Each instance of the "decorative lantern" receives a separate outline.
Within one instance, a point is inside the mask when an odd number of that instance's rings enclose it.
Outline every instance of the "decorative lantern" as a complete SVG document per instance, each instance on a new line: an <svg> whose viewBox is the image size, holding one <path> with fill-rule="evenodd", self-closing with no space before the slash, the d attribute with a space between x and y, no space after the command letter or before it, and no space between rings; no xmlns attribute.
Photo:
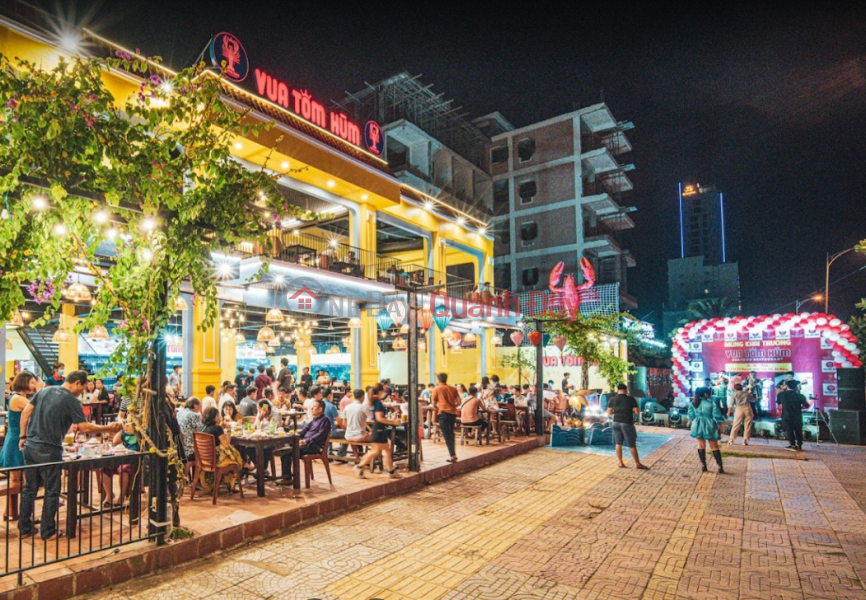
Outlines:
<svg viewBox="0 0 866 600"><path fill-rule="evenodd" d="M335 344L333 344L327 351L326 349L326 354L339 354L341 353L341 349Z"/></svg>
<svg viewBox="0 0 866 600"><path fill-rule="evenodd" d="M67 298L75 302L86 302L92 299L91 293L88 287L79 282L75 282L67 288L66 293Z"/></svg>
<svg viewBox="0 0 866 600"><path fill-rule="evenodd" d="M235 334L234 339L235 343L239 344L241 343L245 343L246 341L246 337L239 331Z"/></svg>
<svg viewBox="0 0 866 600"><path fill-rule="evenodd" d="M267 312L265 318L266 322L274 323L278 323L284 321L284 316L281 310L275 307Z"/></svg>
<svg viewBox="0 0 866 600"><path fill-rule="evenodd" d="M421 352L426 352L427 350L427 343L426 339L420 339L418 343L418 350Z"/></svg>
<svg viewBox="0 0 866 600"><path fill-rule="evenodd" d="M475 334L471 332L469 332L463 336L463 341L466 343L472 343L476 342L476 338L477 339Z"/></svg>
<svg viewBox="0 0 866 600"><path fill-rule="evenodd" d="M491 340L491 344L494 346L501 346L503 342L502 337L497 333L495 333Z"/></svg>
<svg viewBox="0 0 866 600"><path fill-rule="evenodd" d="M15 327L24 327L24 321L22 315L18 310L12 314L11 319L8 324Z"/></svg>
<svg viewBox="0 0 866 600"><path fill-rule="evenodd" d="M403 322L406 316L407 310L406 304L401 299L395 299L390 302L387 307L387 312L391 318L395 326L400 326Z"/></svg>
<svg viewBox="0 0 866 600"><path fill-rule="evenodd" d="M390 328L393 323L393 320L387 311L383 309L377 312L375 319L377 324L382 331L386 331Z"/></svg>
<svg viewBox="0 0 866 600"><path fill-rule="evenodd" d="M558 335L551 339L553 344L562 352L567 344L567 340L563 335Z"/></svg>
<svg viewBox="0 0 866 600"><path fill-rule="evenodd" d="M517 331L511 333L510 338L512 342L513 342L515 346L520 346L524 339L524 333Z"/></svg>
<svg viewBox="0 0 866 600"><path fill-rule="evenodd" d="M60 327L54 334L52 338L52 343L68 343L71 341L71 337L68 331L64 328Z"/></svg>
<svg viewBox="0 0 866 600"><path fill-rule="evenodd" d="M314 355L318 353L318 352L315 346L311 345L309 352L312 355Z"/></svg>
<svg viewBox="0 0 866 600"><path fill-rule="evenodd" d="M456 344L460 344L462 342L462 338L463 336L459 333L460 332L452 331L450 338L448 338L448 342L453 345L456 343Z"/></svg>
<svg viewBox="0 0 866 600"><path fill-rule="evenodd" d="M275 337L274 339L268 341L267 343L268 347L270 347L275 348L280 347L281 343L280 339Z"/></svg>
<svg viewBox="0 0 866 600"><path fill-rule="evenodd" d="M353 329L357 329L361 327L362 325L361 319L358 317L351 317L348 322L348 327Z"/></svg>
<svg viewBox="0 0 866 600"><path fill-rule="evenodd" d="M182 296L178 296L174 302L174 307L175 311L183 311L188 310L189 307L187 302Z"/></svg>
<svg viewBox="0 0 866 600"><path fill-rule="evenodd" d="M87 337L94 340L109 340L109 335L107 329L101 325L95 325L90 331Z"/></svg>
<svg viewBox="0 0 866 600"><path fill-rule="evenodd" d="M433 325L434 321L432 312L428 309L424 309L419 312L417 321L419 325L426 331Z"/></svg>
<svg viewBox="0 0 866 600"><path fill-rule="evenodd" d="M409 327L407 323L403 323L400 327L399 333L405 335L409 333Z"/></svg>
<svg viewBox="0 0 866 600"><path fill-rule="evenodd" d="M408 345L404 338L397 336L392 343L392 348L395 350L406 350L408 347Z"/></svg>
<svg viewBox="0 0 866 600"><path fill-rule="evenodd" d="M444 312L433 316L433 320L437 327L440 331L444 331L452 319L451 314Z"/></svg>
<svg viewBox="0 0 866 600"><path fill-rule="evenodd" d="M446 341L451 339L454 334L454 333L451 329L445 328L445 329L441 331L441 335L442 339L446 340Z"/></svg>
<svg viewBox="0 0 866 600"><path fill-rule="evenodd" d="M266 346L265 350L266 354L274 354L276 353L276 349L270 346Z"/></svg>
<svg viewBox="0 0 866 600"><path fill-rule="evenodd" d="M272 340L276 337L274 330L268 326L264 326L258 331L257 336L257 342L268 342Z"/></svg>
<svg viewBox="0 0 866 600"><path fill-rule="evenodd" d="M541 342L543 337L541 331L533 330L529 332L528 336L530 343L534 346L538 346Z"/></svg>
<svg viewBox="0 0 866 600"><path fill-rule="evenodd" d="M451 346L451 353L454 354L458 354L462 353L462 347L459 345L455 346Z"/></svg>
<svg viewBox="0 0 866 600"><path fill-rule="evenodd" d="M10 351L13 350L13 346L11 342L7 337L5 341L5 348Z"/></svg>
<svg viewBox="0 0 866 600"><path fill-rule="evenodd" d="M258 342L255 347L255 350L260 351L267 351L267 346L262 342Z"/></svg>

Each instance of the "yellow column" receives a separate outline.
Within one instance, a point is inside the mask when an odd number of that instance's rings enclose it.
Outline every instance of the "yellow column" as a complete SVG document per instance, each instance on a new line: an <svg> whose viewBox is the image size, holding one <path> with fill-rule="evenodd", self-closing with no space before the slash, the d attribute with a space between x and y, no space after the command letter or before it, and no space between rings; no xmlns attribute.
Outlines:
<svg viewBox="0 0 866 600"><path fill-rule="evenodd" d="M192 394L200 398L204 397L206 385L213 385L219 389L221 382L222 369L220 359L220 340L218 322L213 327L202 330L201 326L204 322L205 308L203 300L199 299L195 303L193 313L193 356L191 372L188 376L192 376Z"/></svg>
<svg viewBox="0 0 866 600"><path fill-rule="evenodd" d="M294 346L297 356L297 372L299 376L303 373L303 369L311 367L311 354L310 350L311 346L310 343L311 341L310 336L302 336ZM303 341L303 345L299 347L298 342Z"/></svg>
<svg viewBox="0 0 866 600"><path fill-rule="evenodd" d="M65 365L66 374L78 369L79 364L78 345L78 335L74 330L79 321L75 314L75 306L71 304L62 304L60 316L59 314L60 327L64 328L70 335L70 342L58 344L58 360Z"/></svg>
<svg viewBox="0 0 866 600"><path fill-rule="evenodd" d="M220 375L220 384L224 381L230 381L234 382L237 371L236 357L237 353L237 344L234 338L235 330L229 330L229 334L222 338L220 346L220 353L219 361L221 374ZM218 384L212 384L218 387Z"/></svg>
<svg viewBox="0 0 866 600"><path fill-rule="evenodd" d="M374 318L369 311L361 311L361 319L362 325L359 329L355 330L360 339L361 355L361 365L360 376L362 388L376 383L379 379L379 363L378 330L376 322Z"/></svg>
<svg viewBox="0 0 866 600"><path fill-rule="evenodd" d="M429 328L432 333L430 342L431 346L430 351L434 353L435 371L433 374L433 383L437 382L435 378L440 372L448 372L448 351L447 347L443 350L443 342L441 333L435 323ZM445 274L447 269L445 240L439 232L434 232L432 239L433 248L432 251L432 258L433 262L432 267L435 272L435 283L439 283L440 273ZM444 292L444 287L440 289ZM427 308L433 309L429 305Z"/></svg>

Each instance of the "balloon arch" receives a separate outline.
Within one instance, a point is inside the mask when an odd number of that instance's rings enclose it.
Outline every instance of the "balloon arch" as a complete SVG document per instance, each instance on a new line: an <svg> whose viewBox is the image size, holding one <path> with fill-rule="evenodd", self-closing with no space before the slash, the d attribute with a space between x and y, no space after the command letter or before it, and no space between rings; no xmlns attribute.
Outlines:
<svg viewBox="0 0 866 600"><path fill-rule="evenodd" d="M725 342L732 346L739 345L731 342L742 342L745 347L779 340L789 340L806 339L819 339L820 356L816 355L817 371L833 371L837 368L862 368L856 336L850 331L850 327L835 316L821 313L788 314L750 317L742 316L699 320L689 323L675 332L672 345L673 381L675 392L678 396L688 396L691 391L691 380L701 371L706 375L701 354L703 343ZM743 353L744 360L749 360L749 354Z"/></svg>

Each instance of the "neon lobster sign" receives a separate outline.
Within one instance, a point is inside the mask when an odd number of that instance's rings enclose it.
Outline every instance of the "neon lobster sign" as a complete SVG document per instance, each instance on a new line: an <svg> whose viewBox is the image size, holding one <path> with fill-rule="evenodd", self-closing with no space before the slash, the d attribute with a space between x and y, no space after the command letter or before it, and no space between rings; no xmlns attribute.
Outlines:
<svg viewBox="0 0 866 600"><path fill-rule="evenodd" d="M292 112L317 126L327 130L344 140L357 146L361 146L361 131L359 126L348 118L346 114L338 111L327 111L321 103L313 99L308 91L290 87L285 83L256 67L255 72L256 88L259 95L265 97L272 102Z"/></svg>

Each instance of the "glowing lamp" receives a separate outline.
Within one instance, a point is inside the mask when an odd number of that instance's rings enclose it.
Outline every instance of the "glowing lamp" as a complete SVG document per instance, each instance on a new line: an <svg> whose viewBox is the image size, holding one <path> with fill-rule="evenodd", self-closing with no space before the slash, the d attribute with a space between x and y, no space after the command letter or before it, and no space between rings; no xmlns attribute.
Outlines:
<svg viewBox="0 0 866 600"><path fill-rule="evenodd" d="M244 343L246 342L246 338L243 334L238 331L235 335L234 338L235 343L240 344L240 343Z"/></svg>
<svg viewBox="0 0 866 600"><path fill-rule="evenodd" d="M265 318L266 322L278 323L284 321L284 316L281 310L275 307L267 312Z"/></svg>
<svg viewBox="0 0 866 600"><path fill-rule="evenodd" d="M268 326L264 326L258 331L257 336L257 342L268 342L272 340L276 337L274 330Z"/></svg>
<svg viewBox="0 0 866 600"><path fill-rule="evenodd" d="M182 296L178 296L174 302L174 307L175 311L183 311L188 310L189 306L186 300Z"/></svg>
<svg viewBox="0 0 866 600"><path fill-rule="evenodd" d="M531 330L528 335L529 340L532 345L537 347L541 342L543 337L542 333L536 330Z"/></svg>
<svg viewBox="0 0 866 600"><path fill-rule="evenodd" d="M361 319L358 317L353 317L349 319L348 323L348 327L354 329L360 328L362 325Z"/></svg>
<svg viewBox="0 0 866 600"><path fill-rule="evenodd" d="M101 325L95 325L90 331L87 337L94 340L109 340L109 335L107 329Z"/></svg>
<svg viewBox="0 0 866 600"><path fill-rule="evenodd" d="M64 327L60 327L54 334L52 338L52 342L58 344L65 343L69 343L71 340L71 336L68 331Z"/></svg>

